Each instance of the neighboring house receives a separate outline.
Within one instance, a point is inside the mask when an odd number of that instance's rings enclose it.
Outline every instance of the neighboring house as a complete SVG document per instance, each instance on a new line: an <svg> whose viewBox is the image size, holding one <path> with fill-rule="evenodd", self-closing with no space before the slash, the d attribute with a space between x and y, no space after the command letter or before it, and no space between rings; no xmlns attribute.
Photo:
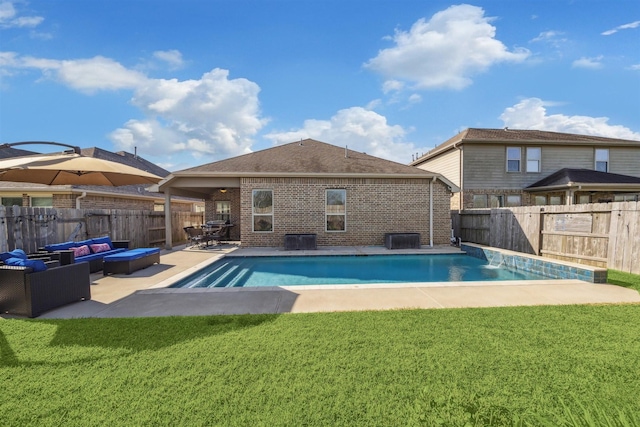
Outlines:
<svg viewBox="0 0 640 427"><path fill-rule="evenodd" d="M132 185L115 187L105 186L57 185L53 186L20 182L12 182L0 181L0 201L3 206L19 206L92 209L164 210L164 195L157 193L150 192L146 189L149 185ZM82 155L113 161L130 166L164 177L170 175L168 171L134 154L122 151L115 153L96 147L81 150ZM204 202L200 199L178 198L173 199L172 210L177 211L195 212L204 210ZM0 158L8 158L38 154L34 152L12 148L1 148L0 153Z"/></svg>
<svg viewBox="0 0 640 427"><path fill-rule="evenodd" d="M206 198L205 220L229 220L234 226L231 231L232 239L241 239L243 247L283 247L285 233L311 233L317 235L317 244L323 246L383 245L385 232L420 232L422 244L449 244L451 230L449 207L451 191L458 188L441 175L314 140L307 139L172 173L156 186L164 194Z"/></svg>
<svg viewBox="0 0 640 427"><path fill-rule="evenodd" d="M491 129L469 128L413 161L410 165L441 174L461 189L451 198L452 210L492 207L569 204L637 200L640 194L640 141L628 140L533 130Z"/></svg>

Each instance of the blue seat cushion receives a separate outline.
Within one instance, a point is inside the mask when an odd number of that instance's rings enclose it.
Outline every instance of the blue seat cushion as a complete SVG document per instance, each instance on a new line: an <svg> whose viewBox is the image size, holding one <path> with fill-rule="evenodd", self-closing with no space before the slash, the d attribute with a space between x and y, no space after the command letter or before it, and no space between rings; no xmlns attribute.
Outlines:
<svg viewBox="0 0 640 427"><path fill-rule="evenodd" d="M0 253L0 260L4 262L11 258L15 258L22 259L26 260L28 258L26 253L21 249L15 249L12 251L8 252Z"/></svg>
<svg viewBox="0 0 640 427"><path fill-rule="evenodd" d="M5 261L5 265L14 266L19 266L28 267L32 268L34 272L45 271L47 267L43 260L36 260L17 258L10 258Z"/></svg>
<svg viewBox="0 0 640 427"><path fill-rule="evenodd" d="M126 250L122 252L111 255L104 256L104 261L106 262L129 261L137 259L142 258L149 255L160 252L160 248L136 248L138 249Z"/></svg>
<svg viewBox="0 0 640 427"><path fill-rule="evenodd" d="M117 254L126 251L126 249L122 248L118 248L107 252L91 253L91 254L75 258L75 261L78 262L87 261L91 261L97 259L101 259L105 258L110 255Z"/></svg>
<svg viewBox="0 0 640 427"><path fill-rule="evenodd" d="M67 242L47 245L43 248L49 252L59 251L64 250L68 250L72 247L73 247L77 246L76 242L71 241Z"/></svg>

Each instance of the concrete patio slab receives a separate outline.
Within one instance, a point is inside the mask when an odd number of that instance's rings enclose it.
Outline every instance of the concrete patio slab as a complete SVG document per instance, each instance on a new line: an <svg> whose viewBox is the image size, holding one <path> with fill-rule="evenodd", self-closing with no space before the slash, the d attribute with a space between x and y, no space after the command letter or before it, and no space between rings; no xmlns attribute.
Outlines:
<svg viewBox="0 0 640 427"><path fill-rule="evenodd" d="M502 282L456 282L354 285L249 288L182 289L166 288L172 283L217 260L222 256L301 255L305 252L313 252L309 255L344 254L397 254L405 250L388 250L383 247L345 247L321 249L314 251L287 251L270 248L243 249L235 242L203 250L188 249L183 247L161 252L161 263L128 275L103 276L101 272L92 275L92 300L72 304L43 314L40 318L121 317L177 316L230 314L291 313L402 309L421 309L576 304L640 303L640 292L613 285L588 283L578 280L506 281ZM459 253L460 249L448 247L415 249L410 253Z"/></svg>

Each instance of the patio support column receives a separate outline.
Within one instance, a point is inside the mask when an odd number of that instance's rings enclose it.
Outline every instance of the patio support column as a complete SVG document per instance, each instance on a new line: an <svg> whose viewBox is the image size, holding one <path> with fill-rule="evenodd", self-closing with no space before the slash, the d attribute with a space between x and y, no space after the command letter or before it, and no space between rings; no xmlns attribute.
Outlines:
<svg viewBox="0 0 640 427"><path fill-rule="evenodd" d="M429 187L429 228L430 246L433 247L433 183L434 183L436 179L435 175L431 181L430 180Z"/></svg>
<svg viewBox="0 0 640 427"><path fill-rule="evenodd" d="M172 249L172 236L171 205L171 201L170 197L171 193L171 189L167 188L164 192L165 196L164 210L165 214L165 249L170 250Z"/></svg>

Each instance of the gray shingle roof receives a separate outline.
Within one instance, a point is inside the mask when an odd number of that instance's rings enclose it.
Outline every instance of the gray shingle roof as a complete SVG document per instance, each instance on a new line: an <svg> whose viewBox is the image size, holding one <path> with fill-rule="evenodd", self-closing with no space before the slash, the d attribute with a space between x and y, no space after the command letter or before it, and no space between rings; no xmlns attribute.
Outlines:
<svg viewBox="0 0 640 427"><path fill-rule="evenodd" d="M411 163L413 165L417 165L434 156L451 148L456 144L475 143L509 143L530 144L553 145L594 145L611 146L615 145L622 146L635 146L640 148L640 141L634 140L628 140L595 136L537 130L499 129L492 129L470 128L463 131L441 144Z"/></svg>
<svg viewBox="0 0 640 427"><path fill-rule="evenodd" d="M191 168L176 172L176 174L203 173L207 172L240 174L244 173L303 174L356 174L433 175L429 172L421 170L410 166L376 157L349 149L310 139L300 141L282 145L248 154Z"/></svg>
<svg viewBox="0 0 640 427"><path fill-rule="evenodd" d="M589 184L636 184L640 185L640 178L636 177L612 173L609 173L586 169L577 169L563 168L545 178L534 183L526 188L533 189L541 187L560 186L566 186L572 183Z"/></svg>

